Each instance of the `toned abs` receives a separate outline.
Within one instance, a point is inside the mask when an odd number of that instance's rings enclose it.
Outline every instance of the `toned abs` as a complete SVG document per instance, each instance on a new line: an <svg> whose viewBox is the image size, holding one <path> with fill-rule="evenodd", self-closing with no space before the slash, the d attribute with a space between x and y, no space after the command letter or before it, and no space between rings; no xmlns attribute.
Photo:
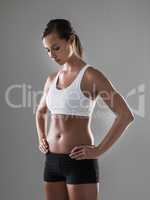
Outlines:
<svg viewBox="0 0 150 200"><path fill-rule="evenodd" d="M54 115L51 115L50 124L49 130L47 136L47 140L49 144L49 148L51 152L60 153L70 153L71 150L74 146L79 145L85 144L90 145L94 144L93 137L88 128L89 118L87 117L75 116L58 114L56 115L52 114Z"/></svg>

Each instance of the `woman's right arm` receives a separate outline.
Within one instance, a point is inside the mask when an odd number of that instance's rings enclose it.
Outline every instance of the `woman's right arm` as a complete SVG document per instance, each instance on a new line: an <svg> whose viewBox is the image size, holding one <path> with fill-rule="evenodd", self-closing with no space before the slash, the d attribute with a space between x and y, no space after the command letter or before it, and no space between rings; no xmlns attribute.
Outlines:
<svg viewBox="0 0 150 200"><path fill-rule="evenodd" d="M46 134L47 128L47 119L48 109L46 103L46 96L52 80L56 73L55 74L48 76L48 77L45 83L44 87L43 94L37 107L35 117L36 115L36 125L38 137L39 146L39 150L43 153L46 153L48 150L49 149L47 139L46 141L47 132Z"/></svg>

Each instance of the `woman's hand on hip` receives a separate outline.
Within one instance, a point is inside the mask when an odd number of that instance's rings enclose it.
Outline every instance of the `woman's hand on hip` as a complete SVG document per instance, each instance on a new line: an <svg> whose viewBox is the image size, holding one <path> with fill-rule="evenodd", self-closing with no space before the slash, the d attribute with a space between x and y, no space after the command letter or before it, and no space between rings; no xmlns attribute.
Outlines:
<svg viewBox="0 0 150 200"><path fill-rule="evenodd" d="M39 145L39 150L43 153L47 153L49 149L49 145L46 138L42 138L41 140L40 138Z"/></svg>
<svg viewBox="0 0 150 200"><path fill-rule="evenodd" d="M98 157L99 156L99 152L97 148L96 149L95 145L78 145L80 146L75 146L71 151L69 155L72 159L80 160L83 159L94 159Z"/></svg>

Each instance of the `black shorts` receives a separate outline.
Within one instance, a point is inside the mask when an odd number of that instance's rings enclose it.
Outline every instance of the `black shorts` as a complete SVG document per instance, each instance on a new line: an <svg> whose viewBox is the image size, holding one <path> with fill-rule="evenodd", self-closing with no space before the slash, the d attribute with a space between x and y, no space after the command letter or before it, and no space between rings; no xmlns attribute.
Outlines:
<svg viewBox="0 0 150 200"><path fill-rule="evenodd" d="M83 159L79 160L73 159L69 157L69 154L66 154L49 152L45 154L45 161L43 177L44 181L48 182L59 181L66 181L67 184L72 184L91 183L95 183L99 182L99 165L98 160L97 158L93 159Z"/></svg>

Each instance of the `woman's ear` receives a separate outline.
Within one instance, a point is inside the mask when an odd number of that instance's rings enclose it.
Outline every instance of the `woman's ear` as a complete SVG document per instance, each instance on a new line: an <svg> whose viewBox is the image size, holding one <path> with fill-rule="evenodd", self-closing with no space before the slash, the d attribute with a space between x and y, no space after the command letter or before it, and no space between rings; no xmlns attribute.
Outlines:
<svg viewBox="0 0 150 200"><path fill-rule="evenodd" d="M75 35L73 34L71 34L69 40L70 43L72 44L73 43L75 39Z"/></svg>

